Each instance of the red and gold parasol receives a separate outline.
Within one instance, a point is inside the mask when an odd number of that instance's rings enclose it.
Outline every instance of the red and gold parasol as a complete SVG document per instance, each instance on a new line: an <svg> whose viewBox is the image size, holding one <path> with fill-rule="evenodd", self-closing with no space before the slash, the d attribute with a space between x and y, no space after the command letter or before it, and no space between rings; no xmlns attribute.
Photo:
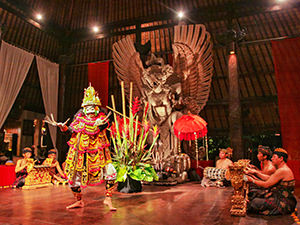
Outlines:
<svg viewBox="0 0 300 225"><path fill-rule="evenodd" d="M207 123L204 119L197 115L191 114L190 112L186 115L184 115L177 120L175 122L173 127L175 135L181 140L186 140L188 141L195 140L197 168L198 168L198 144L197 139L205 137L204 138L204 142L202 143L206 143L205 149L206 151L206 160L208 160L208 156L207 137L206 138L207 130Z"/></svg>
<svg viewBox="0 0 300 225"><path fill-rule="evenodd" d="M177 137L181 140L196 140L196 139L204 137L207 133L207 122L199 116L189 113L186 115L184 115L175 121L174 126L174 132Z"/></svg>

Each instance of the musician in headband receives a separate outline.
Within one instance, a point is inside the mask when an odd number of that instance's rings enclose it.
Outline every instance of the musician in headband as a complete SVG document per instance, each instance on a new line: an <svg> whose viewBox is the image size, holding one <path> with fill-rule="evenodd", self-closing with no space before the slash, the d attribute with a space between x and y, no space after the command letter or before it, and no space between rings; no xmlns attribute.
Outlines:
<svg viewBox="0 0 300 225"><path fill-rule="evenodd" d="M272 154L272 153L269 147L268 146L264 146L260 145L258 147L258 152L257 157L260 162L260 166L261 168L259 171L264 174L270 175L274 173L276 169L274 165L273 164L270 159ZM250 165L250 169L251 168L255 170L257 170L259 169L252 165ZM250 174L250 171L249 172Z"/></svg>
<svg viewBox="0 0 300 225"><path fill-rule="evenodd" d="M228 169L231 164L232 166L233 162L227 157L229 157L231 153L232 155L232 149L230 148L226 148L228 149L220 149L219 154L220 159L218 160L217 160L216 164L216 168L223 169Z"/></svg>
<svg viewBox="0 0 300 225"><path fill-rule="evenodd" d="M267 215L278 215L291 214L295 209L297 202L294 196L295 179L292 171L287 165L287 160L288 156L287 151L281 148L276 148L273 153L272 160L273 165L276 167L276 171L271 175L267 175L258 171L254 174L262 180L256 179L257 178L250 176L245 176L245 180L265 189L264 191L258 191L256 195L249 196L248 212L257 213Z"/></svg>
<svg viewBox="0 0 300 225"><path fill-rule="evenodd" d="M232 149L230 148L226 148L228 149L220 149L219 151L219 155L220 159L216 161L216 167L214 168L210 167L203 171L212 171L213 176L210 176L208 172L208 174L204 174L203 180L202 180L201 184L203 187L212 186L222 187L225 186L223 185L228 186L231 184L225 180L226 169L230 168L228 167L234 163L227 157L230 157L232 154ZM218 174L222 174L222 175L216 178L215 175Z"/></svg>
<svg viewBox="0 0 300 225"><path fill-rule="evenodd" d="M55 183L58 181L59 182L64 182L63 178L65 178L65 176L61 168L59 163L56 159L57 155L57 150L55 149L50 149L48 152L48 158L45 159L43 163L43 165L47 165L51 167L50 175L52 176L52 182Z"/></svg>
<svg viewBox="0 0 300 225"><path fill-rule="evenodd" d="M16 175L16 179L13 185L13 186L17 188L21 188L25 183L25 179L27 176L28 175L27 170L28 165L33 163L33 159L31 158L32 154L32 149L29 147L25 147L22 151L23 158L18 160L15 169Z"/></svg>

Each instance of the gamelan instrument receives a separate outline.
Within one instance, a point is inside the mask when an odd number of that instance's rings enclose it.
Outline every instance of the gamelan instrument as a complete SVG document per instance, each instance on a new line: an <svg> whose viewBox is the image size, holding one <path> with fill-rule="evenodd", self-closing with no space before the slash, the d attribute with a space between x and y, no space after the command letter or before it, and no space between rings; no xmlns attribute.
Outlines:
<svg viewBox="0 0 300 225"><path fill-rule="evenodd" d="M52 178L50 174L51 167L47 165L35 165L33 159L30 159L28 162L27 170L28 174L26 178L25 179L25 185L21 188L24 189L32 189L42 187L52 186L51 180Z"/></svg>
<svg viewBox="0 0 300 225"><path fill-rule="evenodd" d="M245 216L246 214L247 205L248 197L249 184L247 184L244 180L246 166L247 167L251 161L247 159L241 159L234 163L233 165L229 166L230 177L231 183L234 189L234 192L231 200L232 206L230 211L231 215L238 216Z"/></svg>
<svg viewBox="0 0 300 225"><path fill-rule="evenodd" d="M206 167L203 172L205 178L207 178L213 180L221 180L228 179L228 170L224 169L220 169L215 167Z"/></svg>

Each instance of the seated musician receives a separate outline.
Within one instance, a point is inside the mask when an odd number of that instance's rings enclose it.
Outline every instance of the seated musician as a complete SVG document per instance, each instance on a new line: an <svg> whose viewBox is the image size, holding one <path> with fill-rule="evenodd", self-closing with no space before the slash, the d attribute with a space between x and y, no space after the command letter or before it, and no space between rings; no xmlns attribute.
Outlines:
<svg viewBox="0 0 300 225"><path fill-rule="evenodd" d="M32 153L32 149L28 147L25 147L22 151L23 159L19 159L15 168L16 175L16 179L13 185L14 187L19 188L25 185L25 179L28 174L27 171L27 166L31 163L33 163L33 159L31 159Z"/></svg>
<svg viewBox="0 0 300 225"><path fill-rule="evenodd" d="M258 147L258 152L257 157L260 162L261 166L261 170L259 170L261 173L269 175L273 174L276 170L275 166L273 164L270 159L271 155L271 151L269 147L268 146L264 146L260 145ZM256 169L257 169L255 166L251 165L250 166L251 168Z"/></svg>
<svg viewBox="0 0 300 225"><path fill-rule="evenodd" d="M231 148L226 148L228 149L220 149L219 155L220 159L218 160L217 160L216 164L216 168L222 169L226 169L230 168L228 167L234 163L228 158L230 154L229 149ZM231 151L232 153L232 150Z"/></svg>
<svg viewBox="0 0 300 225"><path fill-rule="evenodd" d="M51 168L50 174L52 177L52 182L55 183L58 181L61 182L65 181L62 179L65 177L63 172L58 161L56 160L57 150L55 149L50 149L48 152L48 156L43 163L43 165L47 165L52 167Z"/></svg>
<svg viewBox="0 0 300 225"><path fill-rule="evenodd" d="M229 166L233 164L233 163L229 158L232 153L232 149L230 148L226 148L228 149L220 149L219 155L220 159L216 161L216 169L221 169L226 170L230 167ZM223 187L224 185L227 186L231 183L230 182L226 183L227 182L223 179L220 179L214 180L204 177L201 183L201 185L205 187L208 186L212 186Z"/></svg>
<svg viewBox="0 0 300 225"><path fill-rule="evenodd" d="M297 202L294 196L294 190L295 182L293 173L290 168L286 164L288 156L287 151L281 148L276 148L273 153L272 160L273 165L276 167L276 171L272 175L268 175L256 170L249 168L246 170L246 174L253 174L261 179L258 179L252 176L245 176L246 180L253 183L258 186L266 189L258 191L256 195L249 196L248 211L249 212L257 213L267 215L278 215L289 214L294 212Z"/></svg>
<svg viewBox="0 0 300 225"><path fill-rule="evenodd" d="M250 175L257 177L255 178L257 179L261 179L260 178L254 175L254 171L256 170L262 173L263 174L269 175L273 174L276 170L275 166L273 164L270 159L272 153L271 152L270 148L267 146L258 145L258 150L257 159L260 161L261 167L260 171L256 166L249 164L248 166L253 169L254 169ZM264 187L260 187L254 184L250 184L249 187L249 191L248 196L251 198L256 195L261 191L264 191Z"/></svg>

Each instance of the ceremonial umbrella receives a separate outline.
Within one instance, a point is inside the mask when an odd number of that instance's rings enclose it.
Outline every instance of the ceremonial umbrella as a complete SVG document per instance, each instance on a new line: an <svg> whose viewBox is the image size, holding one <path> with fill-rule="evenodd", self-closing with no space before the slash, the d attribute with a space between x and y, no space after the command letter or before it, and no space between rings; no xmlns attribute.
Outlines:
<svg viewBox="0 0 300 225"><path fill-rule="evenodd" d="M207 133L207 122L199 116L194 114L188 113L188 115L184 115L175 121L174 126L174 132L177 137L181 140L195 140L199 138L204 137Z"/></svg>
<svg viewBox="0 0 300 225"><path fill-rule="evenodd" d="M190 111L187 115L183 115L183 116L176 120L173 127L175 135L181 140L186 140L190 141L191 140L195 140L196 148L196 154L197 168L198 166L198 148L197 139L205 137L207 133L207 122L199 116L197 115L191 114ZM206 157L208 161L208 156L207 145L206 147ZM206 141L207 143L207 139L205 139Z"/></svg>

